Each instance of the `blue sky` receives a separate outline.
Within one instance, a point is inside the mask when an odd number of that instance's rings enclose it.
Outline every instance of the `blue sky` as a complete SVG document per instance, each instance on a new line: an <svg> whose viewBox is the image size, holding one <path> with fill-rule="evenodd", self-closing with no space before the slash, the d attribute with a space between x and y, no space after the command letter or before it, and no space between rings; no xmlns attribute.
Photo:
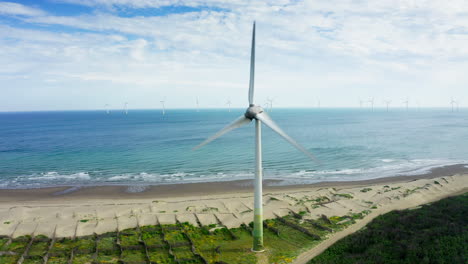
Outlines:
<svg viewBox="0 0 468 264"><path fill-rule="evenodd" d="M247 0L31 0L27 1L0 1L0 86L0 111L101 109L107 104L120 109L126 101L130 108L160 108L159 101L165 98L168 108L194 108L197 96L203 108L225 107L227 98L231 98L234 107L245 107L247 99L251 26L253 20L257 20L256 102L264 105L267 97L274 98L274 105L280 107L315 107L319 99L322 106L337 107L358 107L360 99L366 101L374 97L376 106L384 106L383 100L391 100L394 107L402 107L404 99L409 98L410 106L449 106L451 96L462 105L468 104L468 26L468 2L461 0L444 1L440 0L290 0L255 1Z"/></svg>

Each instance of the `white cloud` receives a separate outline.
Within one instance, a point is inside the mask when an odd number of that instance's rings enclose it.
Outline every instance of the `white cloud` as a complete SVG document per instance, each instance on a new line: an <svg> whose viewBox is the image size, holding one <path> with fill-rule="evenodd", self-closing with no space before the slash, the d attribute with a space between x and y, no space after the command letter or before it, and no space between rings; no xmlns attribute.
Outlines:
<svg viewBox="0 0 468 264"><path fill-rule="evenodd" d="M334 0L324 1L237 1L219 0L211 1L191 0L183 1L107 0L85 1L66 0L66 2L95 7L94 12L75 16L58 16L46 14L42 11L18 19L37 28L31 29L0 25L0 63L10 67L0 70L0 87L16 87L16 91L10 91L10 97L18 98L26 91L40 91L53 94L57 101L69 102L72 93L75 106L79 100L88 103L83 108L96 108L108 102L132 101L132 107L151 108L158 97L167 96L173 107L192 107L196 95L209 107L223 106L226 97L237 98L241 107L247 88L251 22L257 19L257 78L258 96L280 98L274 103L279 106L310 106L319 96L324 106L358 105L358 97L376 97L376 103L387 97L398 103L402 98L423 96L422 105L444 105L447 101L440 95L465 97L462 101L468 102L468 95L463 90L468 84L468 78L464 72L468 64L468 4L464 1L455 0L448 3L436 0L393 1L389 0L373 1ZM170 5L202 7L200 11L164 15L148 12L144 15L124 16L108 7L131 8L159 7ZM45 99L33 107L50 107L67 108L66 103L52 104ZM0 98L0 105L8 105Z"/></svg>
<svg viewBox="0 0 468 264"><path fill-rule="evenodd" d="M32 16L36 16L45 15L45 12L40 9L32 7L29 7L21 4L10 2L0 2L0 15L11 15Z"/></svg>

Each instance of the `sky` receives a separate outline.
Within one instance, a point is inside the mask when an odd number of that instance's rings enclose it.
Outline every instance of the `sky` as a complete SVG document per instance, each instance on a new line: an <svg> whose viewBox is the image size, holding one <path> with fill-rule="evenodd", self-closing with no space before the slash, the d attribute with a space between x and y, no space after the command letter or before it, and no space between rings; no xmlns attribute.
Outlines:
<svg viewBox="0 0 468 264"><path fill-rule="evenodd" d="M125 101L131 109L147 109L160 108L160 101L165 100L166 108L195 108L197 96L201 108L224 108L229 97L233 107L248 107L247 99L252 22L256 20L257 30L255 96L255 103L263 106L268 98L273 98L274 107L316 107L319 100L322 107L359 107L359 101L374 99L376 107L384 107L384 100L390 100L393 107L402 107L408 98L410 107L449 107L451 98L459 102L460 106L468 105L468 0L272 0L268 1L252 0L42 0L16 1L0 2L0 111L80 110L103 109L107 103L113 109L123 108Z"/></svg>

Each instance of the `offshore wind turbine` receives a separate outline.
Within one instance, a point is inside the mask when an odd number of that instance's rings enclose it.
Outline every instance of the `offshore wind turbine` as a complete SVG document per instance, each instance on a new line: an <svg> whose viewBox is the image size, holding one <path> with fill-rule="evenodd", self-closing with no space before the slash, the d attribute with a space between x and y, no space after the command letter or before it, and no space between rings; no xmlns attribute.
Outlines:
<svg viewBox="0 0 468 264"><path fill-rule="evenodd" d="M106 114L110 114L109 104L105 104L106 112Z"/></svg>
<svg viewBox="0 0 468 264"><path fill-rule="evenodd" d="M127 116L128 112L128 102L125 102L124 107L124 112Z"/></svg>
<svg viewBox="0 0 468 264"><path fill-rule="evenodd" d="M195 111L199 112L199 101L197 96L196 99L196 104L197 110Z"/></svg>
<svg viewBox="0 0 468 264"><path fill-rule="evenodd" d="M372 98L367 101L371 104L371 111L374 111L374 99L372 96Z"/></svg>
<svg viewBox="0 0 468 264"><path fill-rule="evenodd" d="M267 99L267 107L269 108L269 112L273 111L272 110L273 99L270 99L268 96Z"/></svg>
<svg viewBox="0 0 468 264"><path fill-rule="evenodd" d="M452 97L450 102L452 107L452 112L454 112L454 104L458 103L452 98L454 97Z"/></svg>
<svg viewBox="0 0 468 264"><path fill-rule="evenodd" d="M226 103L226 105L228 105L229 112L231 112L231 101L229 97Z"/></svg>
<svg viewBox="0 0 468 264"><path fill-rule="evenodd" d="M359 99L359 104L361 109L363 105L363 103L364 101L361 99Z"/></svg>
<svg viewBox="0 0 468 264"><path fill-rule="evenodd" d="M160 102L162 106L162 115L165 115L165 100L166 99L160 101Z"/></svg>
<svg viewBox="0 0 468 264"><path fill-rule="evenodd" d="M391 102L390 100L385 100L384 102L386 105L386 110L388 113L389 107L389 106Z"/></svg>
<svg viewBox="0 0 468 264"><path fill-rule="evenodd" d="M409 105L409 99L408 98L404 101L403 102L406 106L406 111L408 111Z"/></svg>
<svg viewBox="0 0 468 264"><path fill-rule="evenodd" d="M240 127L248 124L254 120L255 122L255 162L254 201L254 217L253 240L253 245L252 250L255 252L260 252L264 250L263 243L263 218L262 195L262 158L261 135L261 125L264 124L278 134L295 147L312 159L314 159L313 155L300 145L293 139L286 134L269 116L260 106L254 104L254 83L255 61L255 21L253 27L250 66L250 77L248 98L249 106L244 114L212 136L207 139L193 149L197 149L220 137L228 132Z"/></svg>

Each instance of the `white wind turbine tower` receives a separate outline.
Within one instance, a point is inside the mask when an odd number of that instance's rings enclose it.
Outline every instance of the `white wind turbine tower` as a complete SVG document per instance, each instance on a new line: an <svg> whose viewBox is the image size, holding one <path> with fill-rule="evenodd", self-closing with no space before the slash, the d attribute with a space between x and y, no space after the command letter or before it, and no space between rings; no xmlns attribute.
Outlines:
<svg viewBox="0 0 468 264"><path fill-rule="evenodd" d="M109 104L105 104L106 112L106 114L110 114Z"/></svg>
<svg viewBox="0 0 468 264"><path fill-rule="evenodd" d="M364 101L361 99L359 99L359 104L361 109L362 108Z"/></svg>
<svg viewBox="0 0 468 264"><path fill-rule="evenodd" d="M124 107L124 112L127 116L128 112L128 102L125 102Z"/></svg>
<svg viewBox="0 0 468 264"><path fill-rule="evenodd" d="M226 105L228 105L229 112L231 112L231 101L229 97L226 103Z"/></svg>
<svg viewBox="0 0 468 264"><path fill-rule="evenodd" d="M197 112L199 112L199 101L197 96L196 99Z"/></svg>
<svg viewBox="0 0 468 264"><path fill-rule="evenodd" d="M454 104L458 103L452 98L454 97L452 97L450 102L452 107L452 112L454 112Z"/></svg>
<svg viewBox="0 0 468 264"><path fill-rule="evenodd" d="M165 115L165 99L160 101L162 106L162 115Z"/></svg>
<svg viewBox="0 0 468 264"><path fill-rule="evenodd" d="M389 107L389 106L391 102L390 100L385 100L384 102L386 105L386 110L388 113Z"/></svg>
<svg viewBox="0 0 468 264"><path fill-rule="evenodd" d="M220 137L233 129L249 124L253 119L255 122L255 159L256 163L255 170L255 179L254 183L255 187L254 194L254 218L253 241L253 246L252 250L256 252L260 252L264 250L263 243L263 219L262 196L262 158L261 135L261 124L263 123L274 131L299 150L314 160L314 158L305 148L301 146L293 139L286 134L269 116L261 107L254 104L254 91L255 45L255 21L253 25L252 42L250 68L250 76L248 100L249 106L244 114L212 136L204 141L193 149L197 149Z"/></svg>
<svg viewBox="0 0 468 264"><path fill-rule="evenodd" d="M317 100L317 108L321 108L321 101L319 100Z"/></svg>
<svg viewBox="0 0 468 264"><path fill-rule="evenodd" d="M403 102L406 106L406 111L408 111L409 105L409 99L408 98Z"/></svg>
<svg viewBox="0 0 468 264"><path fill-rule="evenodd" d="M371 104L371 111L374 111L374 99L372 96L372 98L367 101Z"/></svg>

